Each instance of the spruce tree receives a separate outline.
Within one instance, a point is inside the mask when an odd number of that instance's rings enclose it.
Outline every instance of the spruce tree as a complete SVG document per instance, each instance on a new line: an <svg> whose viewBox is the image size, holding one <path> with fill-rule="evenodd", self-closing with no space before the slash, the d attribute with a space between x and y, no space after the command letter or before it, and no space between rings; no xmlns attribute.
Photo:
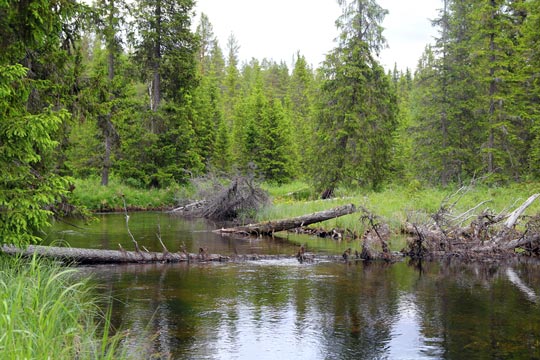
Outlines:
<svg viewBox="0 0 540 360"><path fill-rule="evenodd" d="M515 115L515 111L517 104L514 90L520 86L514 59L518 55L517 48L520 36L520 28L523 19L519 13L514 11L514 7L518 2L499 0L491 0L479 3L473 8L472 15L476 20L477 27L472 38L472 45L471 50L477 68L479 82L484 90L480 110L484 116L484 138L482 149L484 157L484 168L487 173L495 175L495 179L506 180L511 178L520 179L520 155L523 151L523 140L520 135L520 130L523 126L521 117Z"/></svg>
<svg viewBox="0 0 540 360"><path fill-rule="evenodd" d="M0 239L2 243L23 246L40 240L40 232L48 225L56 202L61 201L68 192L68 179L57 173L53 156L58 145L57 133L70 117L65 105L71 94L65 80L70 78L67 67L72 59L68 51L73 49L71 40L76 39L77 35L64 27L64 23L77 19L77 5L69 0L58 4L37 0L22 2L0 2L0 166L3 170L0 174Z"/></svg>
<svg viewBox="0 0 540 360"><path fill-rule="evenodd" d="M327 56L322 68L322 83L320 91L316 124L317 137L313 151L315 160L311 172L317 188L328 195L341 183L366 185L376 189L380 187L388 175L390 169L393 135L396 125L396 99L394 90L381 65L377 62L376 57L385 44L381 24L386 12L373 0L359 0L351 1L339 0L344 14L338 19L337 24L341 31L338 47Z"/></svg>
<svg viewBox="0 0 540 360"><path fill-rule="evenodd" d="M298 53L289 83L287 98L288 111L291 119L292 140L299 158L300 174L306 176L306 171L309 167L311 161L308 150L311 144L313 137L314 100L315 82L313 71L310 69L304 56Z"/></svg>
<svg viewBox="0 0 540 360"><path fill-rule="evenodd" d="M101 131L101 135L103 140L103 153L101 169L101 185L107 186L109 181L109 175L112 165L112 159L111 159L113 148L118 145L119 138L114 119L116 107L114 103L116 98L120 95L123 89L118 87L119 82L115 83L116 67L116 63L122 51L121 42L120 38L124 19L127 13L127 6L125 2L121 0L101 0L96 3L95 11L97 15L96 26L98 35L104 38L106 51L106 75L105 79L98 79L103 75L97 68L92 75L99 85L95 86L93 90L99 92L95 98L96 106L99 110L95 112L97 124Z"/></svg>
<svg viewBox="0 0 540 360"><path fill-rule="evenodd" d="M529 119L529 126L531 130L531 139L529 157L529 171L536 179L540 178L540 109L538 105L540 102L540 0L534 0L527 2L526 10L528 14L523 27L522 50L522 54L525 66L522 66L524 97L524 101Z"/></svg>
<svg viewBox="0 0 540 360"><path fill-rule="evenodd" d="M150 112L144 115L150 134L143 134L142 139L148 148L138 153L151 160L146 164L149 172L145 174L146 179L145 183L151 186L163 186L175 181L181 182L202 171L202 164L194 135L195 124L197 120L196 109L193 99L193 92L197 85L196 64L197 38L191 30L191 19L194 2L190 0L160 0L156 1L138 0L134 11L137 34L133 39L134 57L140 67L142 80L147 84L150 95Z"/></svg>
<svg viewBox="0 0 540 360"><path fill-rule="evenodd" d="M261 144L259 156L254 159L260 169L260 173L265 180L279 184L288 183L294 176L295 162L295 158L291 140L290 123L289 119L279 99L273 97L268 105L267 112L260 127L259 140Z"/></svg>
<svg viewBox="0 0 540 360"><path fill-rule="evenodd" d="M211 23L206 16L202 14L200 23L197 28L197 35L200 41L200 48L198 58L198 66L199 84L194 93L193 101L195 109L195 114L194 129L197 142L198 153L205 165L211 165L215 154L215 149L216 133L221 122L222 124L223 110L221 87L221 83L223 76L223 57L217 41L214 35Z"/></svg>
<svg viewBox="0 0 540 360"><path fill-rule="evenodd" d="M419 60L414 79L414 85L412 90L409 109L411 117L407 133L413 141L414 150L411 154L410 165L419 180L426 181L433 184L438 184L441 180L441 175L444 170L442 155L448 148L443 148L442 133L440 125L441 113L441 93L437 60L431 47L427 46Z"/></svg>
<svg viewBox="0 0 540 360"><path fill-rule="evenodd" d="M226 124L232 128L234 110L240 95L240 76L238 54L239 46L235 37L231 34L228 39L227 44L227 54L225 72L223 80L223 97L224 113Z"/></svg>

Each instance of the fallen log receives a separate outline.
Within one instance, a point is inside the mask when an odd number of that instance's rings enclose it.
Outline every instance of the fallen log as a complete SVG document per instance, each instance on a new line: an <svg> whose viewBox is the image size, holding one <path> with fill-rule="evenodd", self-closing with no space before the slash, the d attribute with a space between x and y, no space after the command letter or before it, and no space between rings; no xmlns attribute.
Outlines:
<svg viewBox="0 0 540 360"><path fill-rule="evenodd" d="M514 227L516 223L519 218L523 213L540 195L539 193L531 195L521 206L520 206L511 213L508 217L507 221L505 223L506 228L510 228Z"/></svg>
<svg viewBox="0 0 540 360"><path fill-rule="evenodd" d="M404 249L405 253L413 258L419 243L423 248L420 258L425 256L434 258L441 257L461 256L470 258L474 257L479 258L483 257L490 258L495 256L499 257L516 255L524 253L530 255L540 253L540 237L539 216L534 217L525 224L525 232L516 228L516 224L525 211L540 195L534 194L528 198L525 202L508 215L501 213L497 215L493 215L485 211L468 227L450 226L443 228L429 224L423 225L407 224L402 228L402 232L411 236L408 242L408 249Z"/></svg>
<svg viewBox="0 0 540 360"><path fill-rule="evenodd" d="M301 263L305 262L314 263L322 261L343 262L345 257L341 255L315 254L303 254L302 258L299 258L298 254L293 255L238 254L229 256L225 256L217 254L208 254L204 251L199 252L199 254L181 252L173 253L165 251L161 253L157 252L93 249L44 246L30 246L24 250L11 245L4 245L0 247L0 253L4 253L10 255L21 255L26 257L30 257L36 255L46 258L50 258L70 264L83 264L88 265L111 264L143 264L186 263L225 262L238 262L253 261L276 260L290 260L295 259ZM354 258L345 258L345 262L354 260L359 261L364 261L358 255ZM380 257L375 257L369 260L387 260L386 258Z"/></svg>
<svg viewBox="0 0 540 360"><path fill-rule="evenodd" d="M35 254L40 256L54 259L69 263L86 264L111 264L134 263L169 262L199 262L222 261L228 261L229 257L216 254L208 254L204 251L200 251L199 254L181 252L175 253L166 251L162 252L131 251L121 250L90 249L62 247L42 246L29 246L25 249L18 248L10 245L3 245L0 252L12 255L32 256Z"/></svg>
<svg viewBox="0 0 540 360"><path fill-rule="evenodd" d="M356 208L353 204L349 204L328 210L318 212L293 218L271 221L264 222L229 228L224 228L213 231L215 232L225 234L240 234L263 235L271 235L276 232L288 230L308 225L343 216L356 212Z"/></svg>

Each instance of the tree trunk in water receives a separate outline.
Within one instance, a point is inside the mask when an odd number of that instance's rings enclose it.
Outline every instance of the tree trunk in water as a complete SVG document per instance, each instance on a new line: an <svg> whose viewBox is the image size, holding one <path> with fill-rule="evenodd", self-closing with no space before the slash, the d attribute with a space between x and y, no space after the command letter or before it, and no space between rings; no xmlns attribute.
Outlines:
<svg viewBox="0 0 540 360"><path fill-rule="evenodd" d="M229 233L236 234L271 235L276 232L292 229L335 218L356 212L356 208L353 204L349 204L332 209L318 212L293 218L259 223L223 229L215 230L215 232L225 234Z"/></svg>
<svg viewBox="0 0 540 360"><path fill-rule="evenodd" d="M229 257L216 254L208 254L202 250L199 254L179 252L173 253L167 251L161 252L130 251L122 250L89 249L45 246L30 246L26 249L22 249L8 245L2 245L0 252L12 255L20 254L24 256L31 256L35 254L43 257L52 258L66 262L70 262L82 264L135 263L168 262L197 262L220 261L228 261Z"/></svg>
<svg viewBox="0 0 540 360"><path fill-rule="evenodd" d="M26 257L30 257L36 255L46 258L50 258L70 264L139 264L162 263L190 263L223 262L231 261L235 262L244 261L277 260L295 259L299 261L313 262L320 261L332 261L341 262L345 259L343 255L325 255L305 254L301 260L297 254L275 255L253 254L246 254L227 256L216 254L208 254L202 250L199 254L179 252L175 253L163 252L152 252L116 250L91 249L39 246L30 246L26 249L22 249L9 245L4 245L0 247L0 253L4 253L10 255L21 255Z"/></svg>

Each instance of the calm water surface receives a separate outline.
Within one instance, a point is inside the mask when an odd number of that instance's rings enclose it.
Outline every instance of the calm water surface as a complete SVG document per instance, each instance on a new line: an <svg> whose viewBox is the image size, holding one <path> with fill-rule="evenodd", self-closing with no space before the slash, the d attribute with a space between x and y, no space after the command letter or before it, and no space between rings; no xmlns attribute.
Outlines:
<svg viewBox="0 0 540 360"><path fill-rule="evenodd" d="M82 271L91 273L105 294L113 298L113 322L145 341L133 341L130 348L164 359L460 359L540 359L540 264L477 265L432 263L413 266L405 262L394 264L335 263L299 264L294 259L240 263L191 265L185 264L160 264L84 267ZM216 253L293 253L300 242L312 244L322 251L335 252L356 244L304 238L246 240L220 237L210 232L216 225L198 221L190 222L162 214L133 214L130 220L131 231L149 250L160 250L155 236L158 231L171 251L184 243L190 250L205 247ZM73 246L104 248L130 247L124 219L121 215L108 215L89 227L75 228L58 224L48 238L66 240Z"/></svg>

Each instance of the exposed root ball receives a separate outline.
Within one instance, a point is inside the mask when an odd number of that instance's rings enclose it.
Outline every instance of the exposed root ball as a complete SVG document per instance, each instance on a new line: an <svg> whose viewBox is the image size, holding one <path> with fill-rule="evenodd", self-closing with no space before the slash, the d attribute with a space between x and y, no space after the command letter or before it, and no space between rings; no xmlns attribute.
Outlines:
<svg viewBox="0 0 540 360"><path fill-rule="evenodd" d="M253 180L245 177L237 177L225 188L218 192L208 199L199 211L202 216L209 219L221 221L226 220L233 220L242 215L246 215L254 213L269 201L268 194L253 183Z"/></svg>

